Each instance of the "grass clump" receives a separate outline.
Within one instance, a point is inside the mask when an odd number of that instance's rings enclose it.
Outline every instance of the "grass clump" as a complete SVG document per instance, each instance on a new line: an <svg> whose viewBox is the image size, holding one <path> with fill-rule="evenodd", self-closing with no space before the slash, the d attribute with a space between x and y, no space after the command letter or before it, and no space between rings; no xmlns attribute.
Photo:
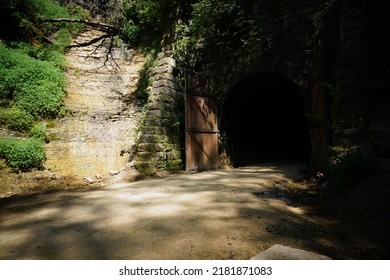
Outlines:
<svg viewBox="0 0 390 280"><path fill-rule="evenodd" d="M0 158L4 159L7 165L17 172L26 172L31 170L35 168L39 169L43 167L43 164L46 158L45 155L44 145L43 142L37 139L22 139L11 138L7 139L0 139Z"/></svg>
<svg viewBox="0 0 390 280"><path fill-rule="evenodd" d="M8 128L14 131L23 132L28 132L30 129L34 121L34 118L27 112L26 111L15 106L11 108L7 109L0 109L0 124L6 125Z"/></svg>
<svg viewBox="0 0 390 280"><path fill-rule="evenodd" d="M32 138L39 140L43 142L48 143L49 141L48 133L47 132L47 126L41 123L36 123L31 129L29 133L29 137Z"/></svg>

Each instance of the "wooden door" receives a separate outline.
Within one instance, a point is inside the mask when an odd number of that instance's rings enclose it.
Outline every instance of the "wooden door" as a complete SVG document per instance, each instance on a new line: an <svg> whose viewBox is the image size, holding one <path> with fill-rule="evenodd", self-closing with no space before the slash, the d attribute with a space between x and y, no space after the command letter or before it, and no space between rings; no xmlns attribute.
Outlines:
<svg viewBox="0 0 390 280"><path fill-rule="evenodd" d="M198 171L218 168L218 134L217 111L216 100L212 93L212 90L210 84L196 73L188 70L186 74L186 93L185 128L186 162L186 171Z"/></svg>

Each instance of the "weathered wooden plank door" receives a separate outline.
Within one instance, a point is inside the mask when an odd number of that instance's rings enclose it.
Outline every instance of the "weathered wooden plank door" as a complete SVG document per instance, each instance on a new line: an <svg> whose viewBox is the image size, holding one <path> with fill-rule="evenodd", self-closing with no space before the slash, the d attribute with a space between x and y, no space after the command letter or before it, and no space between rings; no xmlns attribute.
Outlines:
<svg viewBox="0 0 390 280"><path fill-rule="evenodd" d="M203 170L214 169L218 167L218 137L219 133L218 129L216 100L212 93L212 90L210 84L196 73L188 70L186 74L186 93L185 126L186 164L186 171L199 171Z"/></svg>

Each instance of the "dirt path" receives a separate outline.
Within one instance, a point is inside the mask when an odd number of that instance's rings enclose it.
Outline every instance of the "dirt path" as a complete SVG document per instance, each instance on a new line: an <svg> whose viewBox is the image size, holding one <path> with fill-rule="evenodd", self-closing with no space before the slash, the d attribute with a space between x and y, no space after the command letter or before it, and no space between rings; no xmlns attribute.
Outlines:
<svg viewBox="0 0 390 280"><path fill-rule="evenodd" d="M305 214L302 208L291 205L290 201L280 193L304 187L288 180L285 176L297 175L297 167L293 165L277 166L271 165L179 175L128 183L113 183L95 190L59 192L16 198L3 199L0 203L0 259L247 259L276 243L313 251L332 256L332 237L325 227Z"/></svg>

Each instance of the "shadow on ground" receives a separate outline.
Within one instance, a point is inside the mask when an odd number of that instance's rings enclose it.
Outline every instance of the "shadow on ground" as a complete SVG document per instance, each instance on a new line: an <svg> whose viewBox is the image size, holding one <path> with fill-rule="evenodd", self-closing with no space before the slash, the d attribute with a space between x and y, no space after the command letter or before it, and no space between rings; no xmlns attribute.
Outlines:
<svg viewBox="0 0 390 280"><path fill-rule="evenodd" d="M113 184L94 190L56 192L9 198L0 200L0 259L248 259L276 243L302 249L314 251L337 259L351 258L339 244L339 240L331 231L332 227L337 227L338 221L311 215L304 205L294 203L290 194L298 190L305 190L305 186L294 182L286 177L299 174L296 166L278 166L270 165L178 175L129 183L124 182Z"/></svg>

